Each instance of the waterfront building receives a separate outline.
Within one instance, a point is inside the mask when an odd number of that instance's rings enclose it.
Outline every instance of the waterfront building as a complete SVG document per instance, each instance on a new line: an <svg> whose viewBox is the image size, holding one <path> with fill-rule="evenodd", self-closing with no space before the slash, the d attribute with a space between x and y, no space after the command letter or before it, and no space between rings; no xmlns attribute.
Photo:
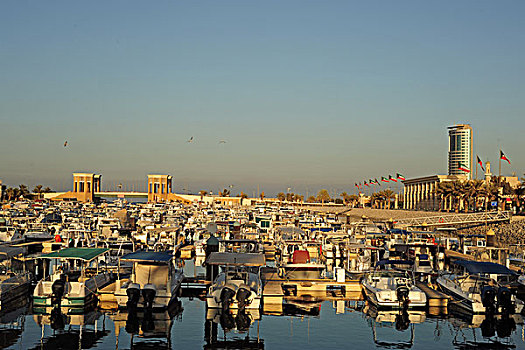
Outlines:
<svg viewBox="0 0 525 350"><path fill-rule="evenodd" d="M169 194L171 194L172 190L172 176L168 175L150 174L148 177L148 186L147 184L148 192L148 202L164 202L168 201Z"/></svg>
<svg viewBox="0 0 525 350"><path fill-rule="evenodd" d="M93 202L95 198L95 192L100 192L101 184L101 179L102 175L98 174L90 173L73 173L73 187L72 191L67 192L54 195L51 193L52 197L44 197L54 200L75 200L81 202Z"/></svg>
<svg viewBox="0 0 525 350"><path fill-rule="evenodd" d="M448 175L453 175L466 176L470 181L473 167L473 133L471 125L465 124L458 124L453 126L448 127L449 142L448 159ZM465 167L469 172L464 172Z"/></svg>
<svg viewBox="0 0 525 350"><path fill-rule="evenodd" d="M464 181L468 180L468 177L464 175L433 175L429 176L410 179L403 181L404 186L403 205L403 209L410 210L422 210L435 211L440 210L441 199L439 195L436 194L436 190L438 183L450 181Z"/></svg>

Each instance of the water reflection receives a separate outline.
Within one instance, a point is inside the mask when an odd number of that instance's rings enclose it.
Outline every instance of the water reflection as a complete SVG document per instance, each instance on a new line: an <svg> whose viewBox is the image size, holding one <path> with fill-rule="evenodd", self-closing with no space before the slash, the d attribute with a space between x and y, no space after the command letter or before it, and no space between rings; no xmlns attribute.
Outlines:
<svg viewBox="0 0 525 350"><path fill-rule="evenodd" d="M313 295L287 296L281 305L271 312L245 311L230 310L224 313L220 310L207 309L204 301L182 298L177 313L163 312L149 312L93 311L84 315L51 314L47 315L26 315L28 308L21 308L0 314L0 348L13 349L169 349L201 347L205 349L251 349L344 348L351 342L358 348L401 349L415 348L468 349L481 348L498 349L525 348L523 336L523 318L519 315L504 316L462 315L452 308L448 316L436 316L424 311L412 310L380 310L360 300L328 299ZM290 327L290 332L285 332L286 327Z"/></svg>
<svg viewBox="0 0 525 350"><path fill-rule="evenodd" d="M205 334L205 342L204 349L264 349L264 342L259 336L259 321L261 317L259 310L243 309L245 310L238 310L206 309ZM251 336L250 333L251 326L256 322L257 324L257 336ZM222 338L219 338L218 325L220 325L222 332Z"/></svg>

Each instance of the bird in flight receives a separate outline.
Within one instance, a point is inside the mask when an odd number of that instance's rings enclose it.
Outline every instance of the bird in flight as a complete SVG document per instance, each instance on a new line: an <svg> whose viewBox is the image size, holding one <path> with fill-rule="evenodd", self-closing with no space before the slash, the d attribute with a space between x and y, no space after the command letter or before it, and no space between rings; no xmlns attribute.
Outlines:
<svg viewBox="0 0 525 350"><path fill-rule="evenodd" d="M192 135L191 138L186 142L188 143L192 143L194 138Z"/></svg>
<svg viewBox="0 0 525 350"><path fill-rule="evenodd" d="M64 143L64 147L67 147L68 143L67 139Z"/></svg>
<svg viewBox="0 0 525 350"><path fill-rule="evenodd" d="M227 142L225 140L221 140L220 139L219 144L224 144Z"/></svg>

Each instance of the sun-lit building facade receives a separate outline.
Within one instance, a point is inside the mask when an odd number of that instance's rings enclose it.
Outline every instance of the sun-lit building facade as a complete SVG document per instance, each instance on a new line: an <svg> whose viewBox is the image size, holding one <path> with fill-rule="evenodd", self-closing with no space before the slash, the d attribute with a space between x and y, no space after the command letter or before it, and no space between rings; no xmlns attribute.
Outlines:
<svg viewBox="0 0 525 350"><path fill-rule="evenodd" d="M458 124L453 126L448 127L449 142L448 155L448 175L465 175L470 181L473 167L473 134L472 127L467 124ZM468 173L465 169L470 171Z"/></svg>

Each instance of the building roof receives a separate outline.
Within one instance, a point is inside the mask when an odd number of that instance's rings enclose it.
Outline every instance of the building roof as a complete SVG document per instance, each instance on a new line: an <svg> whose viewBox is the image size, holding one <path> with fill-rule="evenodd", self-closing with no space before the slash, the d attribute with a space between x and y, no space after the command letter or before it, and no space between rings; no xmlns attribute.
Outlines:
<svg viewBox="0 0 525 350"><path fill-rule="evenodd" d="M170 252L166 251L162 252L148 251L137 251L125 255L121 257L120 261L133 261L138 262L136 261L151 262L159 262L166 263L172 260L173 256Z"/></svg>
<svg viewBox="0 0 525 350"><path fill-rule="evenodd" d="M75 259L87 261L90 261L110 250L105 248L66 248L64 249L40 256L40 258L53 259Z"/></svg>
<svg viewBox="0 0 525 350"><path fill-rule="evenodd" d="M264 254L250 253L240 253L218 252L212 252L208 257L205 262L206 264L213 265L245 266L261 266L265 265L265 258Z"/></svg>

